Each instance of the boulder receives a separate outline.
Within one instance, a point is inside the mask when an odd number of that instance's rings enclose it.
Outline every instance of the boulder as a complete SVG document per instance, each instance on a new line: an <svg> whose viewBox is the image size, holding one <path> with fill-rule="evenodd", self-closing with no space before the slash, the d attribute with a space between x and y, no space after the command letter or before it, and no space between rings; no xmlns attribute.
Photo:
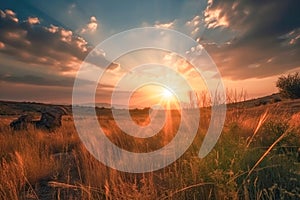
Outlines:
<svg viewBox="0 0 300 200"><path fill-rule="evenodd" d="M62 123L62 116L67 114L67 112L63 107L57 106L55 107L46 107L41 110L41 116L40 120L36 121L34 121L32 116L30 115L23 115L18 118L18 119L13 121L10 125L13 130L25 130L28 128L28 124L33 124L36 128L51 131L53 131L58 128L61 127Z"/></svg>
<svg viewBox="0 0 300 200"><path fill-rule="evenodd" d="M27 130L28 128L28 124L32 123L33 117L32 115L24 114L26 115L22 115L17 119L15 120L10 123L10 127L14 130Z"/></svg>
<svg viewBox="0 0 300 200"><path fill-rule="evenodd" d="M42 129L46 129L50 131L52 131L56 129L57 128L61 127L62 123L62 116L67 114L67 111L62 107L48 107L41 110L41 116L40 120L35 122L36 127Z"/></svg>

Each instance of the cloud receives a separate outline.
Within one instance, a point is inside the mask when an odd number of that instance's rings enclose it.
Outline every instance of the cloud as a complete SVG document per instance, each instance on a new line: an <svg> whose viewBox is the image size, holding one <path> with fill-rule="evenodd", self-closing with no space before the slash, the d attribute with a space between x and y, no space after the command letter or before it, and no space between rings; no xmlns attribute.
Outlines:
<svg viewBox="0 0 300 200"><path fill-rule="evenodd" d="M199 33L201 29L200 27L202 24L203 23L201 18L200 15L198 15L194 16L191 20L188 20L185 24L185 25L190 31L191 36L196 36L198 33L199 35ZM202 27L202 33L204 29Z"/></svg>
<svg viewBox="0 0 300 200"><path fill-rule="evenodd" d="M287 32L292 29L297 28L294 26L299 26L299 15L297 10L298 0L289 0L283 1L279 0L267 1L252 1L238 0L234 1L228 0L212 0L208 5L204 12L205 21L207 26L210 26L210 28L215 28L222 24L226 27L236 30L243 34L247 33L250 34L257 34L261 32L265 34L277 33L281 31L283 33Z"/></svg>
<svg viewBox="0 0 300 200"><path fill-rule="evenodd" d="M197 15L190 20L186 22L186 25L189 26L195 27L199 25L201 21L201 19L199 15Z"/></svg>
<svg viewBox="0 0 300 200"><path fill-rule="evenodd" d="M281 74L300 66L300 47L299 43L300 33L300 15L297 8L298 0L291 0L283 1L279 0L269 1L247 1L239 0L235 1L223 0L214 0L209 2L207 7L204 12L204 20L206 24L207 30L200 41L212 57L221 71L222 75L233 79L262 78ZM218 38L211 39L213 34L218 35L220 37L225 37L226 33L232 33L230 39L221 43L217 42Z"/></svg>
<svg viewBox="0 0 300 200"><path fill-rule="evenodd" d="M229 26L229 22L226 17L226 16L222 14L222 10L220 9L216 9L212 10L208 9L204 11L205 21L207 23L207 27L210 28L215 28L221 26L227 27Z"/></svg>
<svg viewBox="0 0 300 200"><path fill-rule="evenodd" d="M16 17L16 14L12 11L6 11L4 12L0 10L1 15L0 20L0 28L1 26L0 39L1 44L0 52L14 57L17 60L27 63L39 65L45 65L56 69L56 71L65 71L77 69L79 64L86 56L91 49L87 42L82 38L73 34L74 33L61 27L57 27L53 25L46 27L35 24L39 22L39 18L28 18L28 20L23 22L19 22Z"/></svg>
<svg viewBox="0 0 300 200"><path fill-rule="evenodd" d="M4 43L0 42L0 49L4 49L5 47Z"/></svg>
<svg viewBox="0 0 300 200"><path fill-rule="evenodd" d="M20 21L17 16L13 11L9 10L4 11L0 10L0 58L4 58L0 65L0 82L19 83L34 85L55 86L61 86L68 87L72 86L75 76L81 64L92 49L92 48L85 39L73 33L73 31L53 25L47 26L39 25L40 19L35 17L28 17L28 20ZM108 69L112 72L119 67L119 64L109 62L105 57L105 53L96 56L96 60L93 64L99 67L103 67L103 64L110 64Z"/></svg>
<svg viewBox="0 0 300 200"><path fill-rule="evenodd" d="M163 63L167 66L172 66L172 68L173 68L183 75L189 74L188 73L192 68L193 70L193 66L189 64L186 60L178 56L177 54L173 53L166 53L163 58Z"/></svg>
<svg viewBox="0 0 300 200"><path fill-rule="evenodd" d="M98 22L95 16L91 16L93 17L90 17L90 20L88 24L83 28L82 28L80 32L83 34L86 33L93 33L97 30L98 24Z"/></svg>
<svg viewBox="0 0 300 200"><path fill-rule="evenodd" d="M300 43L300 28L296 28L298 29L293 30L290 32L279 37L279 39L282 39L282 45L288 46L291 45L299 45Z"/></svg>
<svg viewBox="0 0 300 200"><path fill-rule="evenodd" d="M175 21L175 20L168 23L162 23L158 21L156 21L154 27L158 28L173 29L174 29L175 25Z"/></svg>
<svg viewBox="0 0 300 200"><path fill-rule="evenodd" d="M39 24L40 22L40 20L36 17L28 17L28 20L27 20L29 24Z"/></svg>
<svg viewBox="0 0 300 200"><path fill-rule="evenodd" d="M0 14L1 18L7 18L12 21L17 22L19 21L17 17L16 18L16 13L11 10L8 9L4 11L0 10Z"/></svg>
<svg viewBox="0 0 300 200"><path fill-rule="evenodd" d="M216 28L222 26L227 27L229 26L229 22L224 10L222 7L223 6L215 6L216 2L218 2L219 1L209 0L208 0L207 7L204 11L204 20L208 28ZM232 7L230 8L236 8L237 2L237 1L233 2L229 2L232 3Z"/></svg>
<svg viewBox="0 0 300 200"><path fill-rule="evenodd" d="M70 5L68 9L68 14L71 14L69 15L73 14L74 9L76 9L76 4L74 3Z"/></svg>

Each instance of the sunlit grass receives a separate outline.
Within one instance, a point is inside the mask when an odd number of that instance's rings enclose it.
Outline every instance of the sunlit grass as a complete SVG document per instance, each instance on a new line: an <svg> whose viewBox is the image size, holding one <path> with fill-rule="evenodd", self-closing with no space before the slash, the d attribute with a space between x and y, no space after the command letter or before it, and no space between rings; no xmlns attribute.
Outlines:
<svg viewBox="0 0 300 200"><path fill-rule="evenodd" d="M299 180L300 174L295 148L299 147L299 124L292 122L298 120L299 114L292 115L287 112L279 116L276 110L254 110L249 113L246 109L242 111L232 110L228 111L227 118L221 137L212 152L203 159L199 159L197 155L202 141L205 135L210 116L210 109L201 109L200 127L193 143L186 153L174 163L161 170L149 173L139 174L130 174L111 169L96 160L85 148L77 135L71 119L64 119L62 128L53 133L47 133L32 128L27 131L17 132L11 131L7 126L9 121L2 120L0 128L0 199L107 199L211 199L215 198L222 199L294 199L299 198L300 188ZM146 152L155 150L160 148L172 140L180 122L180 113L175 111L169 111L169 120L160 133L149 139L134 138L123 133L116 125L109 113L99 116L99 121L109 139L120 147L133 152ZM139 110L131 114L137 124L147 123L147 114L139 114Z"/></svg>

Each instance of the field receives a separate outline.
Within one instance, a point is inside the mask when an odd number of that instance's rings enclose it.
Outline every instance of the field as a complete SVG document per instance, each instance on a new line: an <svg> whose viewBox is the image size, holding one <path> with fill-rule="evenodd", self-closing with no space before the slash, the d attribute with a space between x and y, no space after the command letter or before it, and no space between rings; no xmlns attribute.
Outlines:
<svg viewBox="0 0 300 200"><path fill-rule="evenodd" d="M213 150L205 158L200 159L197 155L203 139L207 130L210 118L210 108L201 108L201 115L200 126L193 143L185 153L176 161L164 169L152 172L140 174L134 174L122 172L107 167L95 159L85 148L78 136L71 115L64 116L62 127L51 133L30 127L28 130L14 131L10 129L9 124L12 120L17 118L20 113L7 110L10 105L1 110L0 123L0 199L122 199L219 199L300 199L300 162L299 157L300 139L300 101L295 100L270 103L248 107L242 105L230 106L228 110L222 134ZM178 127L179 112L171 111L171 117L160 133L149 139L135 139L121 132L114 122L109 109L103 109L98 112L99 116L99 121L109 139L124 149L135 152L151 151L160 148L172 140L175 131ZM148 115L142 110L131 111L131 116L136 123L142 125L147 121Z"/></svg>

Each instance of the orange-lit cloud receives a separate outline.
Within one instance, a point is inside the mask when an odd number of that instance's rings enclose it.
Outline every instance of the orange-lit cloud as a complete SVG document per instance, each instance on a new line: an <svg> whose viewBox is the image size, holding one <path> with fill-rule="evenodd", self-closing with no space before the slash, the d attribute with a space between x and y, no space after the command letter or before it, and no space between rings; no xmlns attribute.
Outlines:
<svg viewBox="0 0 300 200"><path fill-rule="evenodd" d="M202 21L202 20L200 16L201 15L197 15L190 20L185 23L186 26L191 29L191 36L194 36L199 33L200 29L200 24Z"/></svg>
<svg viewBox="0 0 300 200"><path fill-rule="evenodd" d="M38 18L33 18L29 17L27 21L20 23L13 11L4 11L6 12L1 11L0 24L1 25L0 40L3 45L1 45L0 52L12 56L17 60L27 63L39 65L46 65L50 67L47 69L55 68L57 72L78 69L80 63L86 56L90 48L85 40L82 38L73 34L72 30L67 30L63 28L51 25L50 27L36 26L36 24L40 22ZM73 62L77 60L77 64Z"/></svg>
<svg viewBox="0 0 300 200"><path fill-rule="evenodd" d="M87 33L93 33L97 30L98 26L98 22L95 16L91 16L93 17L90 17L90 21L89 22L86 26L87 27L82 28L82 30L80 31L82 34Z"/></svg>
<svg viewBox="0 0 300 200"><path fill-rule="evenodd" d="M207 30L200 41L215 61L221 72L224 77L233 80L242 80L250 78L263 78L281 74L300 66L300 62L299 58L300 52L300 37L299 24L295 18L298 12L295 6L295 0L279 1L270 2L262 1L244 1L240 0L234 1L230 1L210 0L205 10L204 14ZM227 40L219 40L225 36ZM232 36L230 38L230 31Z"/></svg>
<svg viewBox="0 0 300 200"><path fill-rule="evenodd" d="M276 90L274 83L279 75L299 70L300 64L300 34L298 0L251 1L237 0L209 0L206 6L202 4L200 10L195 11L178 13L178 17L167 12L162 15L142 18L129 24L124 17L118 24L110 23L116 19L112 17L103 19L103 24L109 25L101 27L102 20L96 12L84 13L79 4L68 4L64 7L67 15L63 15L61 11L54 13L42 6L38 8L49 16L33 12L32 16L26 16L28 12L9 10L0 10L0 83L2 98L7 94L16 97L12 92L3 89L4 85L20 93L18 87L23 89L27 86L30 94L34 95L34 91L42 93L42 89L33 87L41 87L54 96L57 89L60 96L64 90L71 89L75 75L80 65L92 48L89 42L96 42L112 34L125 29L138 26L144 21L143 26L154 26L158 28L169 28L185 33L194 38L206 49L217 65L225 81L230 88L243 86L250 93L255 92L255 87L260 89L256 94ZM141 64L159 61L163 64L168 64L193 83L199 83L198 79L192 78L197 76L197 72L184 60L166 52L160 55L150 52L143 52L126 58L122 58L115 63L110 64L103 84L105 87L105 95L110 94L119 77L129 72L132 67ZM110 63L106 59L104 52L100 52L98 57L90 60L92 64L100 67ZM206 69L207 61L199 60L202 70ZM174 42L162 37L153 42ZM173 80L162 72L158 72L161 78ZM122 11L116 17L128 15L127 10ZM145 74L151 76L157 74L149 69ZM186 3L178 5L184 11ZM253 84L265 85L263 89ZM134 79L142 78L139 73ZM22 92L24 98L29 96ZM110 30L104 30L108 26ZM68 91L68 95L72 94Z"/></svg>
<svg viewBox="0 0 300 200"><path fill-rule="evenodd" d="M2 61L0 71L0 82L15 84L20 84L53 87L67 87L72 88L75 76L81 64L92 48L85 39L77 35L73 31L53 25L47 26L39 25L40 19L33 17L28 17L28 20L21 22L18 19L16 13L10 10L0 11L0 58ZM93 64L101 68L103 64L109 63L103 54L97 56L97 60ZM110 63L109 70L117 69L119 65L116 63ZM88 84L88 80L84 80Z"/></svg>
<svg viewBox="0 0 300 200"><path fill-rule="evenodd" d="M4 43L0 42L0 49L6 48L5 47Z"/></svg>
<svg viewBox="0 0 300 200"><path fill-rule="evenodd" d="M19 23L19 19L16 17L16 13L11 10L8 9L4 11L0 10L0 14L1 18L6 18L17 23L18 21Z"/></svg>
<svg viewBox="0 0 300 200"><path fill-rule="evenodd" d="M216 10L206 10L205 13L205 21L207 24L208 28L215 28L221 26L227 27L229 26L229 22L226 17L227 16L222 15L222 10L218 9L214 9Z"/></svg>
<svg viewBox="0 0 300 200"><path fill-rule="evenodd" d="M28 20L27 20L29 24L39 24L40 22L39 18L35 17L28 17Z"/></svg>

